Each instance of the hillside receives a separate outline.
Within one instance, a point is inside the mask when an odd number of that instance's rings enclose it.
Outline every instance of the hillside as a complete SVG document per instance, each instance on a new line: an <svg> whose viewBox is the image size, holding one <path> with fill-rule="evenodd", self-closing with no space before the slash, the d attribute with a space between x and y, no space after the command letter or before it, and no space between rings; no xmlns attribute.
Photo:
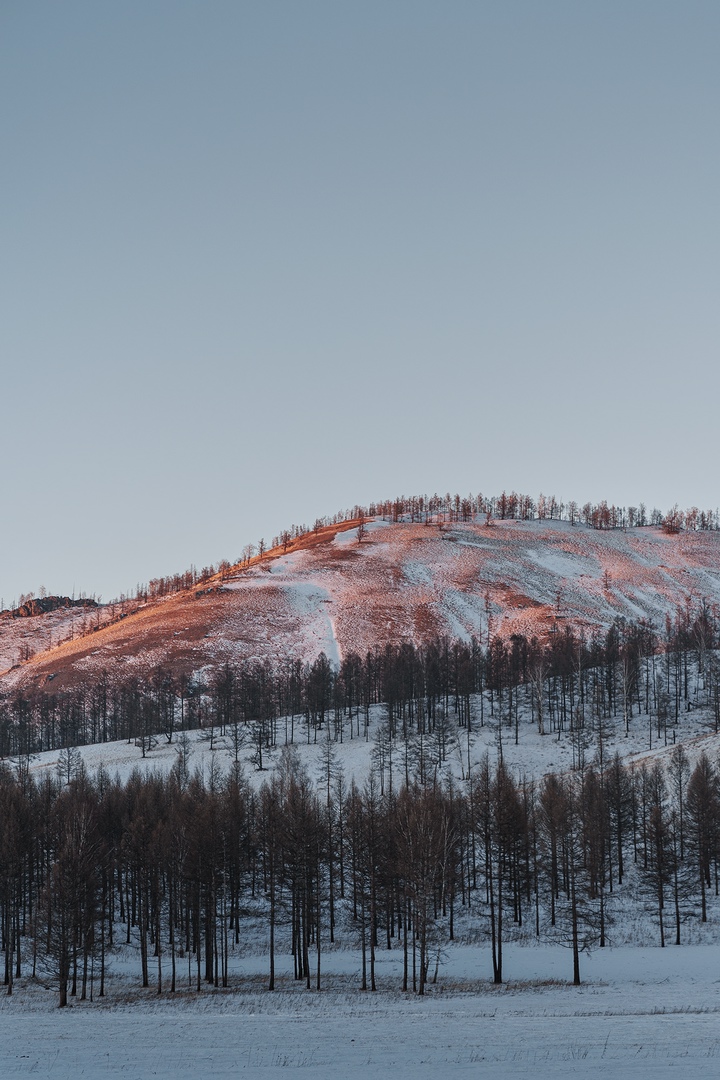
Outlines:
<svg viewBox="0 0 720 1080"><path fill-rule="evenodd" d="M229 659L312 660L323 651L334 664L350 652L363 653L387 642L424 642L436 635L465 639L520 633L541 638L559 624L570 623L590 635L620 617L650 620L662 632L666 615L706 598L713 605L720 603L720 532L709 530L668 534L658 527L600 530L563 521L502 521L461 524L390 522L377 518L367 523L360 541L357 520L330 526L229 570L196 587L122 610L107 605L88 612L69 609L22 619L0 619L0 659L6 669L0 677L2 688L74 685L98 671L143 677L158 667L188 674Z"/></svg>

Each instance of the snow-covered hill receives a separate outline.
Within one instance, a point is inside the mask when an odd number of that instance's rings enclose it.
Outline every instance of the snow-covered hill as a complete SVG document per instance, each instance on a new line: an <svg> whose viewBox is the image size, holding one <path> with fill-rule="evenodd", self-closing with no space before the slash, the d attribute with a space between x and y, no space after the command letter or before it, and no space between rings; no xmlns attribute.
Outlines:
<svg viewBox="0 0 720 1080"><path fill-rule="evenodd" d="M707 598L711 605L720 604L720 532L700 531L669 535L655 527L601 531L560 521L502 521L461 524L390 522L378 519L369 522L360 540L356 523L343 523L269 553L244 568L236 567L198 587L140 606L138 610L107 625L109 608L99 609L86 626L89 634L58 644L40 629L59 615L4 621L0 628L0 657L17 665L23 642L18 634L31 635L37 653L0 677L3 687L75 684L91 671L143 675L160 666L191 673L229 659L312 660L322 651L335 663L351 651L361 654L387 642L423 642L436 635L484 641L492 634L542 636L559 624L570 623L588 633L609 626L616 617L651 620L661 632L667 615Z"/></svg>

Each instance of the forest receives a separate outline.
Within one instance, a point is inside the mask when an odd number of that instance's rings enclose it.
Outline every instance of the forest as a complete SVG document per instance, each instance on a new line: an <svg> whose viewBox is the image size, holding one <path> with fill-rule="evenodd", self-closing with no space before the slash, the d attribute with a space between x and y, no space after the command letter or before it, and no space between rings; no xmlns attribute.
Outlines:
<svg viewBox="0 0 720 1080"><path fill-rule="evenodd" d="M692 770L681 743L674 748L668 762L625 768L618 754L601 766L597 759L565 774L550 773L539 781L512 775L500 758L492 764L487 753L461 785L430 767L416 743L393 779L381 786L378 766L361 787L345 777L332 740L321 746L318 775L313 781L288 745L278 766L257 789L248 783L241 766L205 778L184 768L181 755L169 774L134 775L124 784L101 770L92 778L67 755L56 772L37 781L27 771L4 764L0 770L0 913L6 992L25 973L57 988L59 1004L105 995L107 962L117 944L135 944L138 982L161 993L229 986L229 957L247 934L258 935L252 912L263 911L268 990L274 990L276 950L292 951L295 980L321 990L324 952L332 948L339 928L354 941L361 960L359 989L375 991L378 950L400 949L403 959L402 990L422 995L436 977L443 947L455 939L457 923L489 944L493 982L503 981L503 944L514 928L526 925L537 939L566 944L572 956L573 982L580 983L580 953L612 941L614 901L631 873L637 902L655 914L658 945L680 944L688 920L706 921L709 895L717 895L720 843L720 784L716 767L702 754Z"/></svg>
<svg viewBox="0 0 720 1080"><path fill-rule="evenodd" d="M230 985L230 957L261 914L268 989L274 989L276 950L291 951L298 983L322 988L323 956L340 934L351 937L361 959L360 989L375 990L377 950L400 949L403 959L402 990L422 995L437 975L443 948L462 930L488 943L494 983L503 981L503 944L521 926L538 940L567 944L578 983L582 950L612 942L614 909L629 876L634 903L653 913L658 944L681 943L686 925L707 920L709 899L718 893L720 845L720 782L715 764L703 754L693 763L676 736L682 714L701 708L711 731L720 729L717 613L704 603L679 611L660 636L647 624L617 623L588 641L567 626L543 640L437 641L346 657L337 671L322 654L312 665L222 665L202 682L160 670L145 682L112 682L105 674L78 689L6 696L1 704L0 825L0 909L5 987L27 972L57 989L59 1003L106 994L107 960L121 943L136 948L139 984L161 993ZM145 758L160 740L177 748L173 769L121 779L84 770L77 746L119 739L133 741ZM572 768L542 776L514 775L503 755L531 732L572 744ZM608 727L647 734L647 747L668 747L664 760L626 764L607 748ZM230 753L230 767L204 774L191 770L186 740L192 729ZM361 782L343 772L342 742L372 739L371 767ZM472 760L473 736L487 725L495 732L494 752ZM33 774L32 755L60 747L57 769ZM317 774L311 777L297 755L297 744L316 744Z"/></svg>

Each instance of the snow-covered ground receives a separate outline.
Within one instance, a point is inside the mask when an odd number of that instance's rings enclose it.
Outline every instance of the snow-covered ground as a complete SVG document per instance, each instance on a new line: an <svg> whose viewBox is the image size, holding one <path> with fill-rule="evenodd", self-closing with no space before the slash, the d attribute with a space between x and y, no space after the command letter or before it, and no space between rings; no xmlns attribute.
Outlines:
<svg viewBox="0 0 720 1080"><path fill-rule="evenodd" d="M14 997L0 999L0 1077L36 1076L64 1080L80 1076L197 1077L244 1075L272 1080L294 1069L319 1080L399 1077L570 1077L654 1078L658 1076L717 1077L720 1073L720 945L663 949L631 948L599 950L583 962L585 984L569 986L570 956L556 947L507 946L507 984L495 988L487 979L487 947L450 947L438 981L423 999L399 992L400 953L379 955L377 993L359 991L359 957L341 951L326 957L325 988L319 992L292 984L289 957L280 989L271 994L264 989L264 968L256 958L242 960L228 990L178 991L174 999L147 991L114 989L109 998L53 1010L49 992L27 981L16 984Z"/></svg>
<svg viewBox="0 0 720 1080"><path fill-rule="evenodd" d="M36 656L67 642L84 637L111 622L115 617L117 609L113 604L91 608L75 607L62 607L38 616L13 618L9 613L3 613L0 619L0 672L4 672Z"/></svg>

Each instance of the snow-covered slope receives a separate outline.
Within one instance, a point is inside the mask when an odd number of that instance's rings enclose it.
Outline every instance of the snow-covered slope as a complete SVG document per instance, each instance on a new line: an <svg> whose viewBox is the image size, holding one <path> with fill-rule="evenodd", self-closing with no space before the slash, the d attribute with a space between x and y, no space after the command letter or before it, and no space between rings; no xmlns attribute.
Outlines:
<svg viewBox="0 0 720 1080"><path fill-rule="evenodd" d="M349 523L324 529L321 535L273 552L204 585L140 607L134 614L37 654L0 678L3 686L44 685L50 675L62 686L97 671L145 674L160 665L189 672L230 659L312 660L322 651L335 663L352 650L361 653L387 642L421 642L436 634L486 641L488 634L542 636L557 623L570 623L589 632L607 626L618 616L649 619L662 631L666 615L704 599L720 604L720 533L711 531L668 535L658 528L601 531L557 521L503 521L447 525L370 521L360 542L356 525ZM0 655L17 661L18 642L3 646L4 629L0 626ZM92 620L101 625L105 616L99 613Z"/></svg>
<svg viewBox="0 0 720 1080"><path fill-rule="evenodd" d="M94 605L85 607L80 603L67 602L43 614L22 617L11 611L0 612L0 672L19 665L38 654L44 653L67 641L85 637L113 619L114 610L112 605Z"/></svg>

